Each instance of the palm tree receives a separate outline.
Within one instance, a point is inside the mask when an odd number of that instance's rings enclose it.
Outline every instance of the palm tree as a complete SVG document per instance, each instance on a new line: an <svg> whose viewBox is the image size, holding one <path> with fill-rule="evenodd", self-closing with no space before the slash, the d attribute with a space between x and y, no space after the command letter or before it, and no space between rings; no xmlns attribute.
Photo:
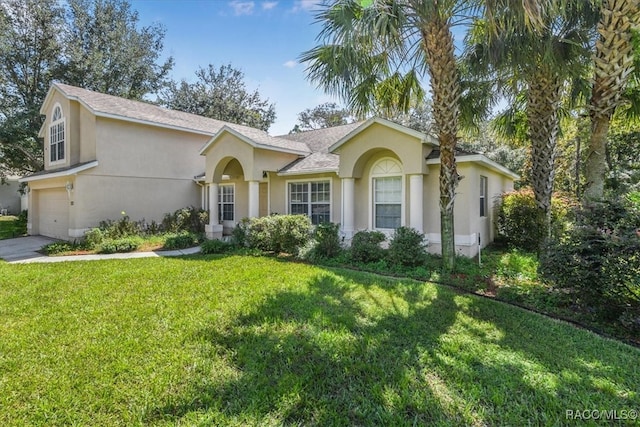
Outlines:
<svg viewBox="0 0 640 427"><path fill-rule="evenodd" d="M458 128L460 85L452 31L456 17L469 10L470 2L449 0L377 0L363 8L361 2L352 0L338 0L320 11L317 18L324 26L318 38L320 45L302 54L301 61L308 63L307 72L308 78L330 93L341 97L352 111L361 116L368 114L374 107L396 111L408 111L410 107L424 98L421 80L427 70L429 76L433 101L433 119L440 146L440 207L443 268L451 272L455 266L454 212L455 190L459 180L454 153L458 139Z"/></svg>
<svg viewBox="0 0 640 427"><path fill-rule="evenodd" d="M590 36L590 15L581 0L563 2L562 8L548 7L540 18L541 25L536 28L530 27L525 15L519 16L508 11L493 17L491 21L477 21L468 39L468 51L466 58L472 70L486 78L494 78L499 89L495 92L507 96L516 106L524 91L526 95L524 103L528 139L531 145L531 168L530 177L537 205L544 220L547 236L550 231L551 213L551 201L555 172L556 145L559 132L560 115L563 98L569 91L571 81L584 75L589 56L588 51ZM561 3L549 4L555 7Z"/></svg>
<svg viewBox="0 0 640 427"><path fill-rule="evenodd" d="M604 180L606 172L606 152L607 135L611 119L616 109L622 102L624 89L634 68L632 42L632 30L640 29L640 0L602 0L600 11L600 17L597 28L599 36L595 46L594 75L589 109L591 121L591 133L585 172L586 178L586 185L583 197L586 203L604 198Z"/></svg>

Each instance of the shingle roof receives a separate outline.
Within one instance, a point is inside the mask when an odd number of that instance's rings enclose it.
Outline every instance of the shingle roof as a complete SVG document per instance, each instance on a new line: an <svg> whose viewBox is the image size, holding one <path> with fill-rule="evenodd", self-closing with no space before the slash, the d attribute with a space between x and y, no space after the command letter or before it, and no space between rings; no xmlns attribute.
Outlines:
<svg viewBox="0 0 640 427"><path fill-rule="evenodd" d="M225 125L244 135L259 144L279 148L305 152L310 152L309 148L305 144L295 140L291 141L269 136L267 132L250 127L222 121L184 112L168 109L149 103L131 100L88 90L56 82L55 86L67 96L71 98L75 98L82 102L95 113L100 113L123 118L163 125L206 134L213 136Z"/></svg>
<svg viewBox="0 0 640 427"><path fill-rule="evenodd" d="M335 154L324 152L315 152L306 157L296 160L278 171L278 174L305 174L323 172L337 172L339 167L339 156Z"/></svg>
<svg viewBox="0 0 640 427"><path fill-rule="evenodd" d="M279 136L278 138L301 142L306 144L310 148L312 152L328 152L328 148L354 130L364 122L360 121L345 125L296 133Z"/></svg>

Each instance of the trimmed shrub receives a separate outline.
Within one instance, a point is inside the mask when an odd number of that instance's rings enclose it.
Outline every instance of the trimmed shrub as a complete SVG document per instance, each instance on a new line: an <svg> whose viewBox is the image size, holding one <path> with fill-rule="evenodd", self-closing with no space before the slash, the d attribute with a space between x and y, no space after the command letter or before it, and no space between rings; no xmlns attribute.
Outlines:
<svg viewBox="0 0 640 427"><path fill-rule="evenodd" d="M545 229L545 218L536 203L532 188L526 188L519 190L502 194L498 203L496 224L498 235L498 241L504 241L508 247L521 249L527 251L538 251L546 238ZM556 238L566 230L572 218L573 209L577 206L577 202L569 196L554 195L552 202L551 237Z"/></svg>
<svg viewBox="0 0 640 427"><path fill-rule="evenodd" d="M234 249L235 245L229 242L226 242L222 240L205 240L201 246L201 252L204 254L221 254L229 252Z"/></svg>
<svg viewBox="0 0 640 427"><path fill-rule="evenodd" d="M568 295L576 304L606 320L619 320L623 325L640 330L640 234L640 209L628 201L609 201L589 207L577 210L575 226L568 230L561 238L551 242L543 253L540 260L540 271L544 278L553 282L556 287L568 290Z"/></svg>
<svg viewBox="0 0 640 427"><path fill-rule="evenodd" d="M352 260L365 263L376 262L382 260L385 254L385 250L379 245L387 239L382 232L376 231L358 231L353 237L350 250Z"/></svg>
<svg viewBox="0 0 640 427"><path fill-rule="evenodd" d="M167 235L163 248L169 250L183 249L195 246L199 243L200 239L198 235L187 231L181 231L183 232L169 234Z"/></svg>
<svg viewBox="0 0 640 427"><path fill-rule="evenodd" d="M245 241L245 245L251 248L258 249L263 251L279 253L297 254L299 248L305 244L310 238L311 224L309 217L305 215L271 215L266 217L256 218L251 218L246 229Z"/></svg>
<svg viewBox="0 0 640 427"><path fill-rule="evenodd" d="M397 265L401 265L405 266L414 267L425 263L427 254L426 250L427 246L424 239L424 235L413 228L405 227L399 227L395 232L389 244L387 256L390 263Z"/></svg>
<svg viewBox="0 0 640 427"><path fill-rule="evenodd" d="M136 250L140 247L142 243L142 238L135 236L126 237L117 239L108 239L103 241L98 248L97 252L105 254L119 253L123 253L132 252Z"/></svg>
<svg viewBox="0 0 640 427"><path fill-rule="evenodd" d="M342 251L341 240L339 233L339 224L327 222L323 222L315 227L313 234L313 239L315 242L313 253L314 257L332 258L338 255Z"/></svg>

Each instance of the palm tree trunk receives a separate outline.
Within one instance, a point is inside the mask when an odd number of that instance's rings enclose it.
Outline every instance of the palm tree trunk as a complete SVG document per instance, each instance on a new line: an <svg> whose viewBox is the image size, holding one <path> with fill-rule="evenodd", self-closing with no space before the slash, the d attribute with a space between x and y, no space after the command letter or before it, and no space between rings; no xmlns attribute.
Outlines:
<svg viewBox="0 0 640 427"><path fill-rule="evenodd" d="M529 84L527 111L529 137L532 145L531 154L532 167L531 174L531 180L537 205L544 220L545 231L544 235L550 238L551 224L551 203L555 173L555 163L557 139L559 128L558 111L561 99L561 83L558 77L551 71L542 67L534 76Z"/></svg>
<svg viewBox="0 0 640 427"><path fill-rule="evenodd" d="M595 201L602 200L604 196L604 182L607 170L606 152L607 136L611 118L606 115L601 115L597 118L592 118L592 128L590 138L589 151L585 166L585 174L586 182L583 200L587 203Z"/></svg>
<svg viewBox="0 0 640 427"><path fill-rule="evenodd" d="M587 204L594 201L601 200L604 196L604 182L607 169L606 158L607 134L611 118L622 98L622 94L633 69L633 56L631 39L633 28L638 28L640 19L639 0L604 0L601 7L598 27L599 39L596 43L596 50L594 63L595 69L595 75L590 103L590 113L592 124L592 132L589 145L585 172L586 178L586 184L583 196L583 203Z"/></svg>
<svg viewBox="0 0 640 427"><path fill-rule="evenodd" d="M433 116L440 147L440 173L439 177L440 197L441 241L441 250L443 261L443 269L449 273L455 269L455 245L454 212L455 190L460 178L457 172L455 156L455 152L457 141L460 89L458 73L454 49L454 44L449 21L438 16L429 20L421 29L433 95Z"/></svg>

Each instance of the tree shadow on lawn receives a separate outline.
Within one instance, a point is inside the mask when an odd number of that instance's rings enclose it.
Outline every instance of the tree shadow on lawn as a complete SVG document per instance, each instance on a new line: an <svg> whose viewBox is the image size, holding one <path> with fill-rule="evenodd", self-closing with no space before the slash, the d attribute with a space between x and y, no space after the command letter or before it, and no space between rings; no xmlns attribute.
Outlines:
<svg viewBox="0 0 640 427"><path fill-rule="evenodd" d="M313 425L452 425L519 424L527 420L543 423L563 423L564 407L573 389L583 381L580 377L589 365L581 366L578 358L557 358L552 365L534 344L523 344L518 336L510 337L512 326L503 322L501 316L492 314L495 304L443 288L410 281L400 281L343 271L318 273L301 291L288 290L276 293L247 313L222 326L213 325L198 332L193 340L207 342L207 360L224 361L224 373L202 370L195 378L184 396L169 401L148 413L146 421L177 421L202 416L214 424L254 424L265 423ZM513 333L523 333L519 327Z"/></svg>

